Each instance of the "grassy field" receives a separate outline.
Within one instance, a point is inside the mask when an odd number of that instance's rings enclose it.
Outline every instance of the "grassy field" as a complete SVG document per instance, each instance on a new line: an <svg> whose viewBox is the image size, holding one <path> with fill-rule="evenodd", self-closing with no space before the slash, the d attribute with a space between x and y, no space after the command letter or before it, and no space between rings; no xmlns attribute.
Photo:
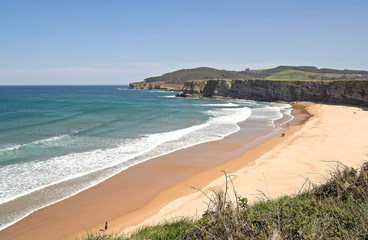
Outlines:
<svg viewBox="0 0 368 240"><path fill-rule="evenodd" d="M271 79L269 80L275 79L282 80L280 79L291 80L332 80L336 79L336 80L340 79L342 80L351 79L355 78L353 74L347 74L327 73L318 73L308 72L296 70L287 70L275 73L270 76L269 76L264 79Z"/></svg>
<svg viewBox="0 0 368 240"><path fill-rule="evenodd" d="M158 225L145 227L130 236L118 235L90 234L83 239L117 239L121 240L130 239L368 239L368 162L365 162L359 170L339 165L323 185L314 185L307 180L300 192L293 196L285 196L270 201L265 195L265 200L249 205L246 198L234 194L238 197L232 202L228 198L231 187L231 179L226 175L229 188L216 190L210 198L208 208L201 218L196 220L185 218L170 222L166 222Z"/></svg>

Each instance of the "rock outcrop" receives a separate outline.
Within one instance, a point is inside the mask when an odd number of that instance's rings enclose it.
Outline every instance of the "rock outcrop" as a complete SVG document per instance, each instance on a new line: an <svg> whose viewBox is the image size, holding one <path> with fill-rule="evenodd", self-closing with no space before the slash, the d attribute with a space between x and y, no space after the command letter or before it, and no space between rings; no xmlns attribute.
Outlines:
<svg viewBox="0 0 368 240"><path fill-rule="evenodd" d="M182 91L182 88L183 86L179 84L171 84L163 82L137 82L135 83L130 83L129 85L129 89L148 90L155 90L174 91Z"/></svg>
<svg viewBox="0 0 368 240"><path fill-rule="evenodd" d="M260 101L284 101L288 102L297 101L308 101L328 103L361 105L368 106L368 81L289 81L267 80L204 80L202 81L189 81L184 84L183 91L184 95L189 94L191 95L196 94L201 97L211 98L220 97L225 97L241 99L246 99Z"/></svg>

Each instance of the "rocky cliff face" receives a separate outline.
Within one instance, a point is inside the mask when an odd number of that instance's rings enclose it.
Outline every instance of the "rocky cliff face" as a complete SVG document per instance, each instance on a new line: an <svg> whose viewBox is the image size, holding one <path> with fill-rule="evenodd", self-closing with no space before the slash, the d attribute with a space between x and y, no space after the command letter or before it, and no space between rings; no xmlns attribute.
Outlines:
<svg viewBox="0 0 368 240"><path fill-rule="evenodd" d="M198 94L203 97L225 97L263 101L285 101L289 102L296 101L308 101L329 103L348 104L363 105L368 106L368 81L283 81L261 80L210 80L206 81L189 81L185 83L183 88L184 94Z"/></svg>

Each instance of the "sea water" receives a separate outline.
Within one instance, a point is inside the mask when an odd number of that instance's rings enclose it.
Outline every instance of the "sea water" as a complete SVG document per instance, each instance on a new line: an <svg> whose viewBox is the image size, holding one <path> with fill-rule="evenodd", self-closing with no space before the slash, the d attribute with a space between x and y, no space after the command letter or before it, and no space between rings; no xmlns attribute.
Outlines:
<svg viewBox="0 0 368 240"><path fill-rule="evenodd" d="M158 156L201 143L221 139L240 130L240 128L267 133L274 127L274 122L286 115L290 116L290 104L266 103L243 100L220 100L175 98L175 92L129 90L126 86L0 86L0 230L18 221L36 210L71 196L83 190L99 183L131 166Z"/></svg>

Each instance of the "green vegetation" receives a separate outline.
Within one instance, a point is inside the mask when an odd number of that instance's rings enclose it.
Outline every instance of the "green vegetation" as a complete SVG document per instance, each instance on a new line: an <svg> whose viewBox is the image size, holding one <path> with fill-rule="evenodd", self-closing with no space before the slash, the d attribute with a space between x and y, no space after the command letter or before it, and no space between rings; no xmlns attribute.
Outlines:
<svg viewBox="0 0 368 240"><path fill-rule="evenodd" d="M199 220L183 219L154 226L146 227L138 231L129 237L109 235L89 235L84 239L190 239L368 239L368 161L358 170L339 166L325 183L317 186L312 184L307 181L300 192L294 196L286 196L273 200L267 199L250 205L245 197L238 196L235 191L236 199L234 203L229 200L228 187L223 190L217 190L209 200L208 209ZM232 184L230 177L226 176L227 185Z"/></svg>
<svg viewBox="0 0 368 240"><path fill-rule="evenodd" d="M176 71L171 73L167 73L161 76L157 77L153 77L145 79L145 82L155 82L160 81L168 83L181 84L189 80L212 79L218 79L229 78L233 79L234 78L245 79L249 78L247 76L238 72L234 71L219 70L211 68L203 67L192 69L184 69Z"/></svg>
<svg viewBox="0 0 368 240"><path fill-rule="evenodd" d="M286 70L284 71L278 72L267 77L264 79L277 79L298 80L324 80L331 79L329 80L340 79L352 79L353 75L351 74L347 75L343 74L329 73L318 73L308 72L296 70Z"/></svg>
<svg viewBox="0 0 368 240"><path fill-rule="evenodd" d="M133 234L127 239L158 239L182 239L186 236L190 236L195 228L195 222L190 219L183 218L171 222L167 222L159 225L145 227Z"/></svg>
<svg viewBox="0 0 368 240"><path fill-rule="evenodd" d="M268 69L258 70L254 70L248 71L248 75L254 73L254 77L259 78L268 78L281 73L287 73L284 75L290 74L301 73L305 76L300 79L307 80L311 78L308 76L316 76L321 75L325 77L325 79L334 80L339 79L340 76L343 80L346 76L350 76L351 78L358 79L362 78L367 80L368 75L368 71L352 70L340 70L323 68L321 69L311 66L279 66L279 67ZM246 71L241 73L247 73ZM288 70L290 72L284 72Z"/></svg>

